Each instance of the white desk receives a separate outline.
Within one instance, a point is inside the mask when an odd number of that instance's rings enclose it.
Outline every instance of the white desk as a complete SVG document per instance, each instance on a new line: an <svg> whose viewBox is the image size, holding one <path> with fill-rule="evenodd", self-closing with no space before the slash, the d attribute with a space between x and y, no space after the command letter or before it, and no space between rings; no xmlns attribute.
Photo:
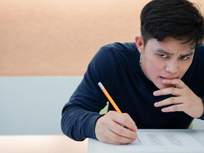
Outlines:
<svg viewBox="0 0 204 153"><path fill-rule="evenodd" d="M29 135L22 136L24 135L19 135L15 136L11 135L12 136L0 136L0 153L87 153L87 149L89 153L100 153L104 151L104 153L112 153L114 152L119 153L117 150L120 149L120 153L126 153L122 152L127 145L119 145L121 146L114 145L110 148L110 144L104 144L95 140L89 140L89 146L87 140L80 142L74 141L67 137L63 135L33 135L27 136ZM184 131L189 132L199 140L202 144L203 146L204 144L204 130L181 130ZM91 142L95 141L98 146L93 146ZM104 147L109 146L108 149ZM204 151L200 153L204 153ZM131 153L133 152L129 152L127 153Z"/></svg>
<svg viewBox="0 0 204 153"><path fill-rule="evenodd" d="M136 141L135 143L126 145L117 145L107 144L91 139L89 140L88 149L88 153L114 153L112 152L119 153L204 153L204 130L197 130L187 129L185 130L140 130L138 131L138 135L140 139L140 141Z"/></svg>
<svg viewBox="0 0 204 153"><path fill-rule="evenodd" d="M0 136L0 153L87 153L87 140L80 142L74 141L65 136L61 135L44 135L32 136L34 135L29 136L25 136L19 135L21 136Z"/></svg>

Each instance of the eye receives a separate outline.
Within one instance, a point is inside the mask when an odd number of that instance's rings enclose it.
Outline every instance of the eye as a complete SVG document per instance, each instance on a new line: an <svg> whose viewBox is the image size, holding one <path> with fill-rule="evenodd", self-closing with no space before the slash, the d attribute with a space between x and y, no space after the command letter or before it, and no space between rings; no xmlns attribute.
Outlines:
<svg viewBox="0 0 204 153"><path fill-rule="evenodd" d="M192 58L190 57L192 56L184 56L186 57L181 57L182 60L186 61Z"/></svg>
<svg viewBox="0 0 204 153"><path fill-rule="evenodd" d="M164 54L157 54L158 56L164 59L168 59L170 57L168 55Z"/></svg>

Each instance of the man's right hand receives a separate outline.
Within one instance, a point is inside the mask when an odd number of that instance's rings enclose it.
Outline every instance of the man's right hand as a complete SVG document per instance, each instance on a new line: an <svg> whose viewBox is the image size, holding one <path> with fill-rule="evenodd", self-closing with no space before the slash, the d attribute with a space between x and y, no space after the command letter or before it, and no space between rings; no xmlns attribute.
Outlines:
<svg viewBox="0 0 204 153"><path fill-rule="evenodd" d="M100 141L105 143L118 144L127 144L131 143L135 140L137 136L136 134L137 128L135 123L127 113L119 113L115 111L109 111L108 113L98 119L96 123L95 130L96 138Z"/></svg>

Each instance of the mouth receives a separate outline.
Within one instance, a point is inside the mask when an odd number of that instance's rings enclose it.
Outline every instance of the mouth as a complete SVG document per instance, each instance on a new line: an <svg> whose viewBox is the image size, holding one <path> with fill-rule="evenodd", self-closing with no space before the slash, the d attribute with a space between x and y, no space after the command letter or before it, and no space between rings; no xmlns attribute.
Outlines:
<svg viewBox="0 0 204 153"><path fill-rule="evenodd" d="M179 77L167 77L159 76L159 77L161 80L162 83L162 80L168 80L179 79ZM175 87L175 85L171 84L165 84L161 83L163 84L165 88L168 87Z"/></svg>
<svg viewBox="0 0 204 153"><path fill-rule="evenodd" d="M160 79L164 79L168 80L179 79L179 77L167 77L159 76Z"/></svg>

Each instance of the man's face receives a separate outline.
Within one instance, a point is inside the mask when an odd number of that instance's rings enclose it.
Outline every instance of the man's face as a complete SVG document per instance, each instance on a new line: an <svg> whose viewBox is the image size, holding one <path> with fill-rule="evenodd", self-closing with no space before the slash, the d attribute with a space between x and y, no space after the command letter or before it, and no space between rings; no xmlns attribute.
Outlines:
<svg viewBox="0 0 204 153"><path fill-rule="evenodd" d="M150 80L160 89L168 87L168 85L164 85L162 82L163 79L181 79L190 66L191 65L194 53L195 50L193 46L187 43L188 44L182 44L182 41L177 40L169 37L164 39L163 41L157 41L156 39L152 39L148 40L145 46L142 37L136 37L136 44L140 52L141 56L141 67L144 73L147 77Z"/></svg>

